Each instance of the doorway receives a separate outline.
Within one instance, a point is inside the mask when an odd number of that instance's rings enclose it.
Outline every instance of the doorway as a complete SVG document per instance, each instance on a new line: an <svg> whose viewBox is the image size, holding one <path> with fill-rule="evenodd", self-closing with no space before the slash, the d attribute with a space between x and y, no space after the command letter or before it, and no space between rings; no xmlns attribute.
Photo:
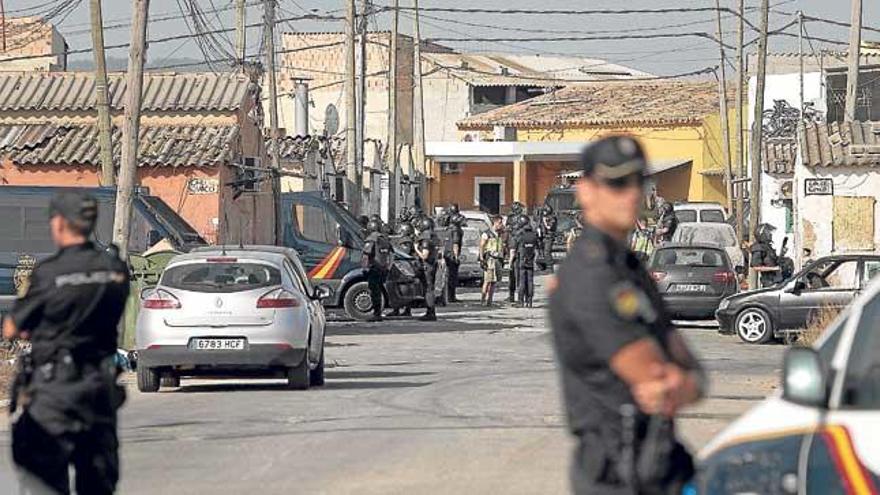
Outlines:
<svg viewBox="0 0 880 495"><path fill-rule="evenodd" d="M477 202L480 210L492 214L499 214L501 203L501 192L502 185L498 183L477 183L478 191L478 200Z"/></svg>

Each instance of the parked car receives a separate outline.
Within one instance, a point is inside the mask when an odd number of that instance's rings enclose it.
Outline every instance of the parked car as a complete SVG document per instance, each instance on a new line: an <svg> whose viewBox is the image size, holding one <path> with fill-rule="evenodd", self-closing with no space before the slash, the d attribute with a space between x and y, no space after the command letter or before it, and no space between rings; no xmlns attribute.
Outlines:
<svg viewBox="0 0 880 495"><path fill-rule="evenodd" d="M459 212L467 219L467 226L475 229L479 232L490 229L491 227L491 219L489 214L485 212L477 210L463 210Z"/></svg>
<svg viewBox="0 0 880 495"><path fill-rule="evenodd" d="M459 279L460 283L472 283L482 281L482 269L479 260L479 250L480 238L483 231L472 227L469 225L463 229L463 238L459 272Z"/></svg>
<svg viewBox="0 0 880 495"><path fill-rule="evenodd" d="M735 230L728 223L712 223L688 222L679 224L672 238L672 243L712 245L724 249L731 261L735 269L739 272L745 269L745 264L743 252L737 241Z"/></svg>
<svg viewBox="0 0 880 495"><path fill-rule="evenodd" d="M727 215L724 209L720 204L713 202L680 202L674 204L674 211L677 218L680 223L690 222L711 223L725 223L727 220Z"/></svg>
<svg viewBox="0 0 880 495"><path fill-rule="evenodd" d="M698 455L697 493L795 493L818 494L875 493L880 485L880 450L876 447L880 439L880 326L880 282L875 281L828 327L814 347L791 347L784 360L780 390L753 408L715 437Z"/></svg>
<svg viewBox="0 0 880 495"><path fill-rule="evenodd" d="M162 384L178 386L181 377L225 374L286 377L291 388L302 389L324 384L324 340L326 319L321 300L330 295L330 288L322 285L313 287L295 250L276 246L247 246L233 249L218 247L203 248L174 258L166 267L157 286L143 290L137 325L136 342L138 351L137 384L141 392L157 392Z"/></svg>
<svg viewBox="0 0 880 495"><path fill-rule="evenodd" d="M826 307L841 309L849 304L867 285L869 280L880 270L880 255L868 254L848 254L823 257L809 264L789 279L774 286L742 293L730 297L721 302L716 314L721 333L736 333L743 342L758 344L766 343L775 338L792 337L801 332L816 313Z"/></svg>
<svg viewBox="0 0 880 495"><path fill-rule="evenodd" d="M737 278L732 265L725 251L715 246L707 245L689 245L669 243L655 250L650 258L648 266L650 271L671 315L675 317L694 318L712 317L722 299L737 292Z"/></svg>

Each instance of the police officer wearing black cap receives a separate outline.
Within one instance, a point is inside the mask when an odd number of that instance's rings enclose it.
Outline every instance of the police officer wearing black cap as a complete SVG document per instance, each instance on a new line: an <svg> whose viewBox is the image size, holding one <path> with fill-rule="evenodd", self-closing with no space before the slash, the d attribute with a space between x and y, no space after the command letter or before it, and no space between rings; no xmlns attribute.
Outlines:
<svg viewBox="0 0 880 495"><path fill-rule="evenodd" d="M680 408L696 401L704 392L704 375L681 335L673 328L654 283L633 252L624 244L640 213L646 160L639 142L628 136L603 138L585 150L582 158L584 175L576 184L576 198L583 211L584 229L560 270L550 301L550 314L570 429L578 441L570 473L575 494L630 494L679 493L693 473L692 457L676 439L673 418Z"/></svg>
<svg viewBox="0 0 880 495"><path fill-rule="evenodd" d="M119 476L117 449L116 412L124 400L124 389L117 385L115 357L117 346L117 329L129 291L129 277L127 265L113 254L98 249L88 240L97 221L98 209L95 198L79 192L64 192L55 196L50 203L50 234L59 252L35 265L26 293L17 301L2 326L5 339L29 339L32 346L28 365L22 368L13 391L14 412L12 429L13 459L22 472L22 487L39 492L46 489L59 493L70 493L69 468L73 467L77 493L102 494L114 492Z"/></svg>
<svg viewBox="0 0 880 495"><path fill-rule="evenodd" d="M372 322L382 321L382 307L383 287L387 279L393 260L393 253L392 244L384 232L381 220L371 219L366 228L368 234L364 244L362 259L362 267L368 271L366 276L369 289L373 314L368 320Z"/></svg>
<svg viewBox="0 0 880 495"><path fill-rule="evenodd" d="M444 249L444 255L448 272L447 283L448 302L453 303L458 302L457 295L457 288L459 284L459 272L461 261L461 255L464 232L463 227L466 223L466 218L459 213L456 213L448 219L446 245Z"/></svg>
<svg viewBox="0 0 880 495"><path fill-rule="evenodd" d="M430 218L426 217L421 220L419 227L419 234L416 240L416 252L422 263L422 268L419 273L422 282L425 288L425 302L427 309L426 314L419 319L422 321L436 321L435 293L436 277L439 259L438 250L438 240L434 232L434 221Z"/></svg>

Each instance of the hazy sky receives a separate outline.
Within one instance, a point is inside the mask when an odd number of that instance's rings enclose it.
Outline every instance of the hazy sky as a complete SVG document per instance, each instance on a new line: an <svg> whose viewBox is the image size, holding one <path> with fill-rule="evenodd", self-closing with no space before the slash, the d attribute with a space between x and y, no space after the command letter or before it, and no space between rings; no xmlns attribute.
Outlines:
<svg viewBox="0 0 880 495"><path fill-rule="evenodd" d="M422 37L495 37L600 36L625 34L715 32L714 14L690 13L612 15L516 15L424 13ZM558 53L602 58L657 74L675 74L716 65L718 57L717 45L706 39L684 35L680 37L662 39L547 42L479 42L445 43L461 50L489 52ZM420 0L421 7L474 7L504 9L656 9L662 7L713 7L715 0L684 0L659 2L655 0L478 0ZM845 0L771 0L775 11L771 16L771 27L780 27L793 19L786 14L801 9L808 15L849 22L849 2ZM183 19L160 20L180 15L180 5L186 0L152 0L150 15L155 21L149 24L148 39L156 40L189 32ZM127 42L130 32L131 1L123 0L104 0L105 37L108 45ZM148 48L149 65L158 66L180 63L182 59L202 59L203 55L193 40L177 40L153 45ZM91 47L88 1L81 1L80 5L58 24L72 50ZM342 0L278 0L278 18L290 17L313 11L338 13L345 6ZM232 0L196 0L205 11L221 10L206 16L215 28L233 27ZM342 29L341 22L298 21L283 25L280 31L336 31ZM7 11L44 12L49 8L40 5L62 3L67 0L4 0ZM810 35L847 42L849 31L845 28L809 23L806 28ZM864 0L864 25L880 29L880 0ZM770 43L771 51L797 50L797 38L775 36ZM263 18L259 0L248 0L248 23L258 23ZM259 27L248 30L248 53L259 52ZM732 43L734 25L731 17L725 21L726 40ZM390 24L390 14L379 15L375 26L386 29ZM405 33L411 33L412 20L402 15L400 29ZM108 52L108 57L124 58L128 53L124 48ZM865 32L865 39L880 40L880 32ZM815 43L814 48L842 49L846 47ZM745 0L748 7L759 6L759 0ZM757 12L751 11L747 16L757 25ZM734 0L720 0L723 6L734 7ZM388 5L393 0L373 0L376 5ZM71 56L71 60L90 58L91 54ZM229 33L223 36L231 43L235 36ZM410 5L411 0L401 0L401 5ZM462 25L455 21L462 21L476 25ZM787 32L797 34L796 26ZM755 33L747 33L747 39L753 38Z"/></svg>

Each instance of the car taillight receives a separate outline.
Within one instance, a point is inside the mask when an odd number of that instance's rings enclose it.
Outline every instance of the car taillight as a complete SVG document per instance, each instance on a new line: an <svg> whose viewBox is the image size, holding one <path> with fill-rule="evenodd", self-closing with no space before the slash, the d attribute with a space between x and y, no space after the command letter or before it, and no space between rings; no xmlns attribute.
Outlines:
<svg viewBox="0 0 880 495"><path fill-rule="evenodd" d="M181 308L181 303L174 295L166 291L157 288L150 296L143 300L142 307L145 309L177 309Z"/></svg>
<svg viewBox="0 0 880 495"><path fill-rule="evenodd" d="M272 291L271 291L259 298L257 302L257 308L263 309L278 308L289 308L298 307L301 305L299 300L291 293L283 289L277 289Z"/></svg>
<svg viewBox="0 0 880 495"><path fill-rule="evenodd" d="M650 272L652 279L653 277L654 281L658 282L662 280L666 277L667 273L666 272L658 271L652 271Z"/></svg>
<svg viewBox="0 0 880 495"><path fill-rule="evenodd" d="M712 281L725 284L728 283L736 281L736 275L734 272L726 271L719 271L713 274Z"/></svg>

